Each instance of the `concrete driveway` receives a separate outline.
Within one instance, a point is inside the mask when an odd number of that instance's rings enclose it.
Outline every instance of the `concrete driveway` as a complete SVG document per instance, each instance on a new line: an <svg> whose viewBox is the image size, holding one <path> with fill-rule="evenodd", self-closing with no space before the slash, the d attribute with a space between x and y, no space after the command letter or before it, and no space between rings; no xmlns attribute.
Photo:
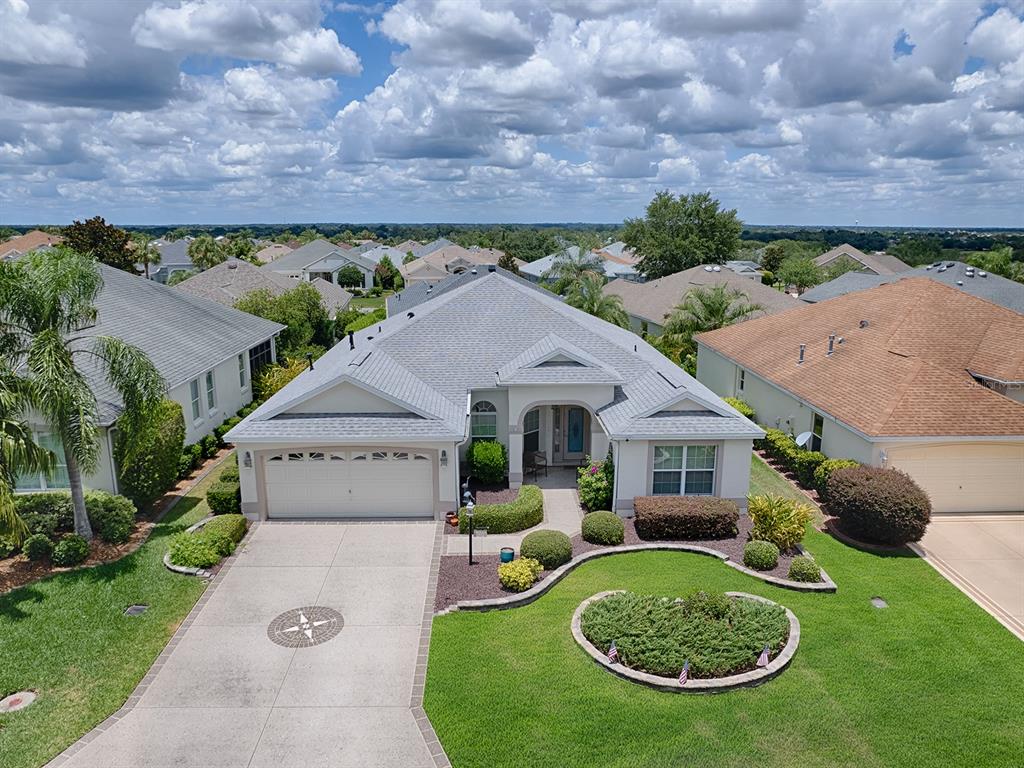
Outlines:
<svg viewBox="0 0 1024 768"><path fill-rule="evenodd" d="M53 763L73 768L342 768L364 766L427 768L448 764L420 705L440 542L436 523L318 524L264 523L260 524L215 580L119 717L107 721ZM282 613L311 605L339 611L343 621L313 626L316 616L309 616L305 626L293 615L268 633L268 627ZM289 644L306 634L311 647L286 647L273 642L270 635ZM336 635L323 641L322 630L338 630Z"/></svg>
<svg viewBox="0 0 1024 768"><path fill-rule="evenodd" d="M941 515L933 518L923 539L917 546L919 552L939 571L1024 641L1024 515Z"/></svg>

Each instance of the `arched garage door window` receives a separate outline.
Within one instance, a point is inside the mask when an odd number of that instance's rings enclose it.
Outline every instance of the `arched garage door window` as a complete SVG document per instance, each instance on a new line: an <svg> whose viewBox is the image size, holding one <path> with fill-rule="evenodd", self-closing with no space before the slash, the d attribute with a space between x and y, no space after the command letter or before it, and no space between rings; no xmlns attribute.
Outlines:
<svg viewBox="0 0 1024 768"><path fill-rule="evenodd" d="M496 407L490 401L480 401L472 406L471 413L471 437L474 442L481 440L496 440L497 434L497 414Z"/></svg>

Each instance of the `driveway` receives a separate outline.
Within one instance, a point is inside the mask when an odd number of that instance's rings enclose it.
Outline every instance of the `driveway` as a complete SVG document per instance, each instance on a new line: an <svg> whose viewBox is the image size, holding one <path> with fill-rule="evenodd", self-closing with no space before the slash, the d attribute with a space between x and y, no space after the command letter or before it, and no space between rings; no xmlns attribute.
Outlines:
<svg viewBox="0 0 1024 768"><path fill-rule="evenodd" d="M439 551L438 523L291 524L265 522L256 527L235 557L230 559L117 719L109 721L54 763L71 768L337 768L373 766L411 768L434 768L431 751L442 754L437 764L448 764L422 711L422 690L436 573L434 559ZM307 610L286 616L271 628L277 617L299 607ZM337 616L311 606L338 611Z"/></svg>
<svg viewBox="0 0 1024 768"><path fill-rule="evenodd" d="M1024 641L1024 515L942 515L933 518L924 537L917 547L934 567Z"/></svg>

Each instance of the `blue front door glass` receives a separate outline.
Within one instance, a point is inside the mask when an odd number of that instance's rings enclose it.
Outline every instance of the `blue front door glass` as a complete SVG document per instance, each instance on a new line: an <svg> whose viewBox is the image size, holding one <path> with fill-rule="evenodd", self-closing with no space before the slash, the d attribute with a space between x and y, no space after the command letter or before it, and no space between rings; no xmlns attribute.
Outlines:
<svg viewBox="0 0 1024 768"><path fill-rule="evenodd" d="M568 408L568 428L567 451L570 453L581 453L584 449L584 412L582 408L574 407Z"/></svg>

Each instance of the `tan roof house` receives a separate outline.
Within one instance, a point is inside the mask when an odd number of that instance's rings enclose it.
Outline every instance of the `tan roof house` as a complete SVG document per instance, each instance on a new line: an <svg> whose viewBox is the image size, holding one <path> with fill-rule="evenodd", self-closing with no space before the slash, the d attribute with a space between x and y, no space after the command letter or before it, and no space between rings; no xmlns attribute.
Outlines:
<svg viewBox="0 0 1024 768"><path fill-rule="evenodd" d="M56 245L64 241L62 236L47 233L40 230L33 230L23 235L14 237L0 243L0 259L8 259L23 255L42 247Z"/></svg>
<svg viewBox="0 0 1024 768"><path fill-rule="evenodd" d="M881 252L867 254L848 244L842 244L822 254L814 259L815 264L824 270L833 266L845 258L860 264L860 271L877 275L891 275L909 270L911 267L894 256Z"/></svg>
<svg viewBox="0 0 1024 768"><path fill-rule="evenodd" d="M504 253L496 249L465 248L455 244L449 244L430 252L413 261L399 266L399 270L406 284L418 282L438 282L453 274L459 274L472 268L490 265L496 265ZM516 259L518 267L526 263Z"/></svg>
<svg viewBox="0 0 1024 768"><path fill-rule="evenodd" d="M291 252L294 249L285 244L272 243L265 246L254 254L256 260L263 264L271 262L280 257Z"/></svg>
<svg viewBox="0 0 1024 768"><path fill-rule="evenodd" d="M909 473L929 494L936 512L1024 512L1024 316L925 277L914 277L698 335L698 379L721 396L741 397L755 409L759 423L805 437L807 447L833 457L852 458L871 465L896 467Z"/></svg>

